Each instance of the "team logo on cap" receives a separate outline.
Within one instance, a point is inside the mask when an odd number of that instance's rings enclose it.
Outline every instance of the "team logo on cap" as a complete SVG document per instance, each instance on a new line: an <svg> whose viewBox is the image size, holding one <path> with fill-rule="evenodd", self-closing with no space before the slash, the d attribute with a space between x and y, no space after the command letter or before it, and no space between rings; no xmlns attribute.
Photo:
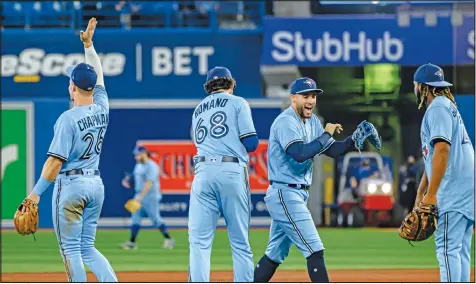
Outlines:
<svg viewBox="0 0 476 284"><path fill-rule="evenodd" d="M442 81L444 77L443 69L442 71L441 69L436 72L434 74L440 78Z"/></svg>
<svg viewBox="0 0 476 284"><path fill-rule="evenodd" d="M310 86L308 87L312 87L313 85L313 81L312 81L309 79L305 80L303 83L307 84L308 85Z"/></svg>

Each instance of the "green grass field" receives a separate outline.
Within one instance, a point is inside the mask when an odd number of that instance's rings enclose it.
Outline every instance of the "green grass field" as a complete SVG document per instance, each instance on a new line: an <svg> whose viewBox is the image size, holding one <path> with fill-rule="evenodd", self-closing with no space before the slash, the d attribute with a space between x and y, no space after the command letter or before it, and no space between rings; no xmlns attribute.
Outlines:
<svg viewBox="0 0 476 284"><path fill-rule="evenodd" d="M329 269L370 269L427 268L439 268L435 253L434 238L420 243L414 243L414 248L399 237L395 230L359 229L318 229L326 249L325 260ZM129 238L129 230L101 230L97 232L96 246L109 260L115 271L188 271L188 236L186 230L171 230L171 234L175 239L177 244L175 249L171 250L162 249L163 238L159 232L154 230L142 230L139 234L137 242L140 249L133 251L124 251L119 248L119 244ZM64 266L60 256L55 234L51 231L41 231L36 234L36 243L31 236L21 236L14 232L2 232L2 273L23 272L64 272ZM212 254L212 270L232 270L231 252L226 231L218 230L215 237ZM269 232L265 230L251 230L250 240L256 263L262 255L266 247ZM280 269L299 270L306 269L306 261L294 246L287 259ZM471 264L474 268L474 258Z"/></svg>

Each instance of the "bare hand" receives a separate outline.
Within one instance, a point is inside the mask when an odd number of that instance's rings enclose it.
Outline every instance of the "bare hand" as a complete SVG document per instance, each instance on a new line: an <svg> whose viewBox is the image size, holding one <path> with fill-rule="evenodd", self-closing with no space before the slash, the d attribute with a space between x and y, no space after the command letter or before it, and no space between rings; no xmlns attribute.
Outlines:
<svg viewBox="0 0 476 284"><path fill-rule="evenodd" d="M124 178L122 181L122 184L124 187L129 189L130 187L130 185L128 181L128 178Z"/></svg>
<svg viewBox="0 0 476 284"><path fill-rule="evenodd" d="M36 194L32 192L26 197L31 200L37 204L38 204L40 200L40 196L39 196ZM28 208L24 206L23 205L21 212L26 213L24 212L28 212Z"/></svg>
<svg viewBox="0 0 476 284"><path fill-rule="evenodd" d="M332 137L333 136L335 131L336 132L339 134L343 129L341 125L339 124L326 123L325 131L330 133Z"/></svg>
<svg viewBox="0 0 476 284"><path fill-rule="evenodd" d="M88 47L92 44L92 38L94 34L97 23L96 17L95 19L94 17L89 20L88 25L86 29L86 31L80 31L80 38L82 42L86 45L90 45Z"/></svg>

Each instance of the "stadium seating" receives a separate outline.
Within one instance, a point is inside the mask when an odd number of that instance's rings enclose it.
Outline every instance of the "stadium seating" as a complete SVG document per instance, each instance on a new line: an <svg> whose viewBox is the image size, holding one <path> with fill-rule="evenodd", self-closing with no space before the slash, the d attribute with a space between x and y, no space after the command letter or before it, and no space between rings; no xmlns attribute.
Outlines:
<svg viewBox="0 0 476 284"><path fill-rule="evenodd" d="M219 27L242 28L247 25L256 28L260 25L265 13L264 1L193 1L189 2L175 1L128 1L100 1L96 2L66 1L44 1L14 2L2 1L2 18L3 28L9 29L14 28L60 28L83 29L91 17L96 17L103 27L110 28L211 28Z"/></svg>

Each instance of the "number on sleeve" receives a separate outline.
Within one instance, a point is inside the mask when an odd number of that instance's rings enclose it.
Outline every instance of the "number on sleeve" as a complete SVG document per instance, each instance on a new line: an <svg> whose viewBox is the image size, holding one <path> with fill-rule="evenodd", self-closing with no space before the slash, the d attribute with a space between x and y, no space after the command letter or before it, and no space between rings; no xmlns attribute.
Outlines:
<svg viewBox="0 0 476 284"><path fill-rule="evenodd" d="M209 122L211 126L209 130L210 130L210 135L212 138L219 139L226 136L229 131L229 127L226 123L227 118L226 113L222 111L218 111L212 115ZM208 130L206 126L202 125L204 121L201 117L196 124L195 131L195 140L197 144L202 144L208 134Z"/></svg>

